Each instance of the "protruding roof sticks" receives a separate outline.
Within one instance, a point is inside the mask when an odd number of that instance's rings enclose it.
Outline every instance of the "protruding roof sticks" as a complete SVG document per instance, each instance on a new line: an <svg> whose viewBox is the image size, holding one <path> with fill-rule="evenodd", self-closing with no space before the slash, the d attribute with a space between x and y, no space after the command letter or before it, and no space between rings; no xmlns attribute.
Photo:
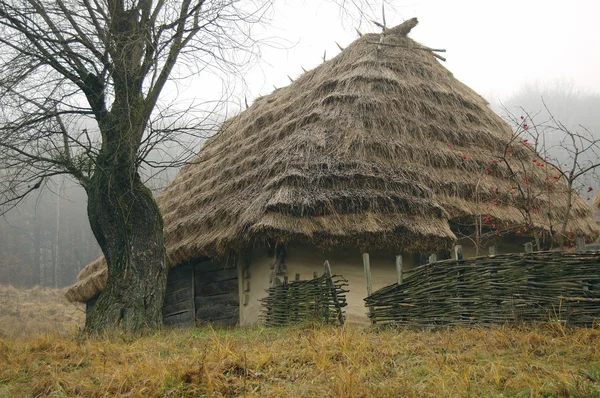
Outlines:
<svg viewBox="0 0 600 398"><path fill-rule="evenodd" d="M442 57L434 52L446 52L446 50L444 49L434 49L426 47L422 47L410 46L412 47L397 44L385 43L381 42L381 39L380 42L366 42L372 44L377 44L379 50L382 46L408 48L416 50L423 50L432 52L432 55L442 61L446 61L446 58Z"/></svg>

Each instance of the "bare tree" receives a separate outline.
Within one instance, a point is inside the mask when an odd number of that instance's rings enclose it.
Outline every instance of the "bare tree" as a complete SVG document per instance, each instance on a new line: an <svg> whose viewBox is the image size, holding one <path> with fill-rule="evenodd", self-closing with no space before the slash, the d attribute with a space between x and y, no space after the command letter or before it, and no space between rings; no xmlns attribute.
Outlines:
<svg viewBox="0 0 600 398"><path fill-rule="evenodd" d="M556 192L559 188L566 197L566 204L564 210L558 215L551 208L541 209L536 207L536 203L541 203L538 199L544 192L533 192L530 184L517 182L516 186L524 200L528 210L542 211L548 219L548 225L557 227L554 237L562 248L569 237L568 225L572 217L573 205L576 193L590 193L593 189L589 181L596 176L596 172L600 165L600 139L584 126L580 124L577 129L568 128L555 117L553 113L542 98L543 109L533 114L521 108L519 117L504 107L506 118L512 125L524 148L538 155L545 160L547 183L544 190ZM528 220L531 220L531 214L527 213ZM553 206L549 201L545 206ZM557 184L558 180L565 184Z"/></svg>
<svg viewBox="0 0 600 398"><path fill-rule="evenodd" d="M480 209L487 208L487 214L483 212L474 218L454 221L457 235L472 242L478 255L481 247L492 242L496 237L510 233L534 238L539 251L551 247L555 241L563 248L566 242L572 245L575 237L568 229L574 215L573 210L577 192L589 195L593 188L591 183L600 164L600 139L585 127L569 128L557 119L542 99L543 109L533 114L520 107L517 116L504 107L505 117L513 127L515 133L493 157L485 162L473 155L475 161L467 168L468 155L463 156L465 171L476 176L473 189L473 199ZM494 216L498 206L511 206L520 212L519 220L507 225ZM495 185L498 178L508 184ZM473 164L479 164L480 169L473 168ZM560 197L561 203L554 202Z"/></svg>
<svg viewBox="0 0 600 398"><path fill-rule="evenodd" d="M0 200L4 211L16 205L31 192L41 187L54 175L68 175L84 187L88 197L88 215L91 227L108 264L108 283L87 318L86 329L91 330L119 327L129 330L161 326L161 309L166 284L167 268L161 216L150 190L145 186L139 172L149 153L161 143L182 143L181 134L197 135L199 130L181 122L176 110L159 102L162 90L170 80L183 77L182 70L196 75L208 69L237 72L252 57L255 44L250 27L262 21L273 5L274 0L0 0ZM184 152L180 159L168 159L169 165L184 160L191 152ZM367 5L368 1L352 0L355 6ZM168 122L157 122L162 115Z"/></svg>

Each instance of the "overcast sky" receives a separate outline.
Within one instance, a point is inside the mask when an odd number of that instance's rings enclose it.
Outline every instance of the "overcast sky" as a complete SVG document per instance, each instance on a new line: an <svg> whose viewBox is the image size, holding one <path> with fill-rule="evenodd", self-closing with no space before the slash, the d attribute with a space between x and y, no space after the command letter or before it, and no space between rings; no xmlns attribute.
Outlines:
<svg viewBox="0 0 600 398"><path fill-rule="evenodd" d="M558 80L572 84L577 89L600 94L600 35L598 31L598 18L600 14L600 0L513 0L493 1L471 0L397 0L392 2L394 9L386 9L387 26L394 26L412 17L417 17L421 23L411 32L411 37L424 45L447 49L445 66L459 79L492 102L505 99L527 83L551 83ZM262 46L260 61L245 78L247 87L237 86L238 100L246 95L250 101L257 96L269 94L274 86L281 87L289 84L288 74L293 78L302 73L301 67L309 69L318 65L326 49L328 60L339 53L336 41L345 47L358 37L354 29L356 24L340 18L338 7L322 0L294 0L285 5L279 1L267 34L278 38L277 42L289 48L279 49ZM360 28L363 32L379 32L378 27L364 22Z"/></svg>

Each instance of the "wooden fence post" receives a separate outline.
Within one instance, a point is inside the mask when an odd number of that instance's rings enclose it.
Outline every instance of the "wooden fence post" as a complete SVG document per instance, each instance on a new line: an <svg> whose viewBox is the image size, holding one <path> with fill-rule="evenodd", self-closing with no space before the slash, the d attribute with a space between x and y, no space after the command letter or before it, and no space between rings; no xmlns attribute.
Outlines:
<svg viewBox="0 0 600 398"><path fill-rule="evenodd" d="M524 245L525 249L525 253L533 253L533 246L532 242L529 242Z"/></svg>
<svg viewBox="0 0 600 398"><path fill-rule="evenodd" d="M497 253L497 246L495 245L489 247L489 256L495 256Z"/></svg>
<svg viewBox="0 0 600 398"><path fill-rule="evenodd" d="M292 300L294 308L293 314L292 321L295 322L299 321L299 315L298 294L298 287L296 283L293 288L291 293L292 295ZM296 272L295 277L295 282L300 281L300 274Z"/></svg>
<svg viewBox="0 0 600 398"><path fill-rule="evenodd" d="M397 280L397 284L400 285L403 283L403 262L402 255L397 255L396 258L396 262Z"/></svg>
<svg viewBox="0 0 600 398"><path fill-rule="evenodd" d="M457 271L456 289L456 293L457 297L461 298L462 296L461 290L463 282L464 282L463 274L463 270L459 268L458 273ZM455 256L455 260L458 261L463 260L463 253L462 246L457 244L454 248ZM461 319L464 319L465 315L461 313L460 316ZM461 265L457 263L456 266L460 268Z"/></svg>
<svg viewBox="0 0 600 398"><path fill-rule="evenodd" d="M463 258L463 254L462 247L461 245L457 245L454 247L455 255L455 259L458 260L462 260Z"/></svg>
<svg viewBox="0 0 600 398"><path fill-rule="evenodd" d="M437 261L437 255L434 253L429 256L428 261L429 264L434 263Z"/></svg>
<svg viewBox="0 0 600 398"><path fill-rule="evenodd" d="M367 296L371 296L372 292L372 283L371 276L370 263L369 254L367 253L363 253L362 258L363 256L363 263L365 276L366 280L367 290ZM372 315L374 312L374 307L370 306L372 307L369 307L369 313ZM371 317L371 321L373 322L372 319Z"/></svg>
<svg viewBox="0 0 600 398"><path fill-rule="evenodd" d="M333 284L331 268L329 262L326 260L324 263L324 271L326 275L326 282L331 291L331 296L337 311L338 320L343 327L344 324L344 319L341 305L340 305L334 283Z"/></svg>
<svg viewBox="0 0 600 398"><path fill-rule="evenodd" d="M585 246L585 237L577 237L576 240L576 250L580 252L586 251Z"/></svg>
<svg viewBox="0 0 600 398"><path fill-rule="evenodd" d="M585 237L577 237L576 240L576 250L579 252L586 252ZM585 292L589 291L589 289L590 281L584 280L581 281L583 290Z"/></svg>

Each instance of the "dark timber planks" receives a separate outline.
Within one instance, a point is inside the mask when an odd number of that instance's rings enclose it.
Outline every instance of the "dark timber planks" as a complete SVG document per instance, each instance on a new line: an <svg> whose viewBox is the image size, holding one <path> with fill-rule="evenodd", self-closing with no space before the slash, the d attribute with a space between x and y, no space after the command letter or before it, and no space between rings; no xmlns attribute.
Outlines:
<svg viewBox="0 0 600 398"><path fill-rule="evenodd" d="M239 320L239 301L237 268L234 263L228 264L206 261L196 265L194 278L195 288L195 316L198 321L203 322L209 322L222 325L236 325Z"/></svg>
<svg viewBox="0 0 600 398"><path fill-rule="evenodd" d="M194 269L192 265L184 265L184 266L172 268L169 272L165 297L163 305L163 321L165 325L174 326L191 326L195 325L194 278Z"/></svg>

